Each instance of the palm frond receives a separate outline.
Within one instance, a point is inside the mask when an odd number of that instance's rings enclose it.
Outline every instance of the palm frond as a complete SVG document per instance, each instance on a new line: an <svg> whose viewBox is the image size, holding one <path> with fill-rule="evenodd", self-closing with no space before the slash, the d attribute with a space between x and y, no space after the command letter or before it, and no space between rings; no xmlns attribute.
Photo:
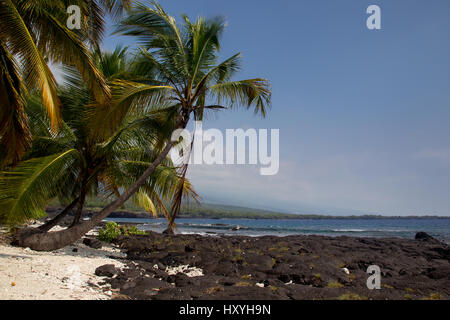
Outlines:
<svg viewBox="0 0 450 320"><path fill-rule="evenodd" d="M264 117L267 112L267 108L270 107L271 93L268 81L265 79L256 78L258 79L250 79L246 80L225 82L214 85L209 88L212 95L218 99L219 104L223 101L229 103L232 108L236 104L246 106L247 108L254 107L254 112L260 114Z"/></svg>
<svg viewBox="0 0 450 320"><path fill-rule="evenodd" d="M132 199L133 203L147 212L150 212L156 218L158 217L158 213L156 208L153 202L147 193L145 193L141 188L139 191L135 193L131 199Z"/></svg>
<svg viewBox="0 0 450 320"><path fill-rule="evenodd" d="M56 93L56 82L44 58L34 42L34 38L21 16L12 0L2 0L0 3L0 38L8 43L13 55L17 55L22 64L25 75L25 81L30 88L39 88L42 95L43 104L47 111L51 120L53 130L56 131L60 118L60 111L59 109L60 103Z"/></svg>
<svg viewBox="0 0 450 320"><path fill-rule="evenodd" d="M196 81L203 76L203 71L211 69L217 61L217 53L220 49L220 42L219 40L225 26L225 21L222 17L218 17L211 20L207 20L203 18L199 18L195 23L186 25L189 33L189 38L187 46L189 48L190 56L190 66L191 68L190 73L192 81Z"/></svg>
<svg viewBox="0 0 450 320"><path fill-rule="evenodd" d="M148 7L141 4L136 5L129 13L127 17L121 21L115 32L125 35L137 37L141 45L147 49L151 49L162 58L167 58L165 62L167 64L166 68L174 70L173 74L177 74L189 75L189 69L187 53L184 46L185 42L181 31L176 22L175 18L166 13L162 7L156 1L151 1L152 7Z"/></svg>
<svg viewBox="0 0 450 320"><path fill-rule="evenodd" d="M40 34L45 34L45 42L40 38L40 46L46 48L48 57L54 62L59 62L69 66L75 66L79 71L84 81L98 102L103 103L110 98L111 94L110 89L102 75L95 64L91 55L87 47L76 33L68 29L67 26L49 12L42 10L41 17L46 23L41 26Z"/></svg>
<svg viewBox="0 0 450 320"><path fill-rule="evenodd" d="M112 14L113 18L117 20L119 18L123 15L124 12L131 9L133 5L133 2L138 2L135 0L100 0L100 2L105 8L108 11Z"/></svg>
<svg viewBox="0 0 450 320"><path fill-rule="evenodd" d="M110 135L118 129L122 124L126 116L131 113L144 114L156 108L164 102L164 99L169 91L174 89L170 86L158 86L142 84L130 81L120 80L112 80L113 95L113 99L110 104L104 105L98 105L92 106L91 111L89 115L91 126L96 129L98 134L102 136L106 136Z"/></svg>
<svg viewBox="0 0 450 320"><path fill-rule="evenodd" d="M241 53L238 53L227 59L218 65L210 69L197 84L196 93L198 93L208 81L213 81L217 83L221 83L227 81L229 81L234 74L241 69Z"/></svg>
<svg viewBox="0 0 450 320"><path fill-rule="evenodd" d="M38 217L42 216L42 210L49 201L59 193L58 189L61 182L66 176L77 156L77 151L72 149L62 153L42 158L38 158L32 159L22 162L10 171L2 172L0 176L0 221L5 224L12 225L17 225Z"/></svg>
<svg viewBox="0 0 450 320"><path fill-rule="evenodd" d="M22 82L16 62L12 55L8 51L0 39L0 101L2 101L2 106L0 109L0 145L2 150L0 158L0 169L9 164L16 164L23 155L30 144L31 140L31 135L24 109L25 99L24 97L26 90Z"/></svg>

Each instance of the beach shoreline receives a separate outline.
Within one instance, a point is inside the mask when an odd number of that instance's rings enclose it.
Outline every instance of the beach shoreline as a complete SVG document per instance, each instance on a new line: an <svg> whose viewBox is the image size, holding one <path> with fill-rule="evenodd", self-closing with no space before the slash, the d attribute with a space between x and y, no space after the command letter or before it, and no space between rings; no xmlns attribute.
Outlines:
<svg viewBox="0 0 450 320"><path fill-rule="evenodd" d="M416 239L382 238L333 237L310 235L249 237L237 235L233 236L217 235L213 237L194 234L184 234L170 235L148 231L146 236L119 237L111 245L103 242L101 248L93 249L78 241L73 245L53 252L36 252L26 248L19 248L4 244L0 244L0 299L89 300L108 299L167 300L191 299L294 300L325 299L391 299L395 300L450 299L450 246L423 234ZM370 265L378 265L381 271L381 288L377 290L368 289L367 280L370 275L366 271ZM71 287L74 270L79 274L78 283ZM95 239L95 231L86 237ZM95 272L100 266L103 273Z"/></svg>

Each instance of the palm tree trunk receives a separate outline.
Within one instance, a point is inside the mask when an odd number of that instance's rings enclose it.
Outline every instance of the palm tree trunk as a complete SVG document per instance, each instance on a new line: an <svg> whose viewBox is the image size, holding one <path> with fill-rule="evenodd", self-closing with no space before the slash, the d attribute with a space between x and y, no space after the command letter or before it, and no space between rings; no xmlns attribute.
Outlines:
<svg viewBox="0 0 450 320"><path fill-rule="evenodd" d="M19 236L16 240L16 244L23 247L28 247L34 250L41 251L52 251L66 246L76 241L93 228L115 210L124 204L145 182L154 171L157 166L166 158L175 142L170 141L166 146L161 153L147 169L137 180L135 183L113 202L103 209L89 220L76 225L69 229L54 232L40 233L24 233L24 236ZM185 128L187 124L183 121L183 126L177 124L176 128Z"/></svg>
<svg viewBox="0 0 450 320"><path fill-rule="evenodd" d="M74 219L72 223L69 228L71 228L79 223L79 222L81 218L85 202L87 190L86 191L86 186L84 183L82 187L81 186L81 191L79 199L78 207L74 217Z"/></svg>
<svg viewBox="0 0 450 320"><path fill-rule="evenodd" d="M60 213L55 217L43 225L37 228L41 231L45 232L49 231L51 229L55 226L65 217L69 214L71 210L75 207L78 202L80 198L78 197L71 203Z"/></svg>

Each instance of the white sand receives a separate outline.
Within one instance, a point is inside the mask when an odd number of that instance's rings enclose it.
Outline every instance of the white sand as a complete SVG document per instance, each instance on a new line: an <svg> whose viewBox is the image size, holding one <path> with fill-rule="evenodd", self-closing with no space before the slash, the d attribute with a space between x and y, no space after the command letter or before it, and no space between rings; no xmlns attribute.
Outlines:
<svg viewBox="0 0 450 320"><path fill-rule="evenodd" d="M105 264L113 264L120 268L124 267L123 263L118 260L109 258L106 256L124 257L125 255L115 248L109 245L97 250L87 247L79 241L73 245L51 252L41 252L33 251L28 248L19 248L0 244L0 300L12 299L17 300L29 299L34 300L77 300L110 299L113 293L108 285L99 285L104 279L94 274L96 268ZM72 248L77 248L79 252L72 252ZM88 284L95 284L94 288Z"/></svg>
<svg viewBox="0 0 450 320"><path fill-rule="evenodd" d="M204 275L202 268L192 267L188 265L181 265L175 267L167 266L165 270L169 275L175 275L179 273L185 274L186 276L191 277L199 277ZM154 268L158 268L156 264Z"/></svg>

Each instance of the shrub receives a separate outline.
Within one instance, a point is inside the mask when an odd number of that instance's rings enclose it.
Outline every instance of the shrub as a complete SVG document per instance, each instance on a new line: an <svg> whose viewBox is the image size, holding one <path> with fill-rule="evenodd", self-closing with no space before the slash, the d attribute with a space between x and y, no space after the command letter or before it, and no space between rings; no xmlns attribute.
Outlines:
<svg viewBox="0 0 450 320"><path fill-rule="evenodd" d="M127 236L136 235L146 235L145 231L143 231L139 230L136 226L121 226L119 225L115 222L107 222L105 228L99 230L98 239L102 241L109 242L111 242L121 235Z"/></svg>
<svg viewBox="0 0 450 320"><path fill-rule="evenodd" d="M134 225L132 226L122 226L121 228L123 235L127 236L136 235L146 235L146 232L139 229L135 226Z"/></svg>

